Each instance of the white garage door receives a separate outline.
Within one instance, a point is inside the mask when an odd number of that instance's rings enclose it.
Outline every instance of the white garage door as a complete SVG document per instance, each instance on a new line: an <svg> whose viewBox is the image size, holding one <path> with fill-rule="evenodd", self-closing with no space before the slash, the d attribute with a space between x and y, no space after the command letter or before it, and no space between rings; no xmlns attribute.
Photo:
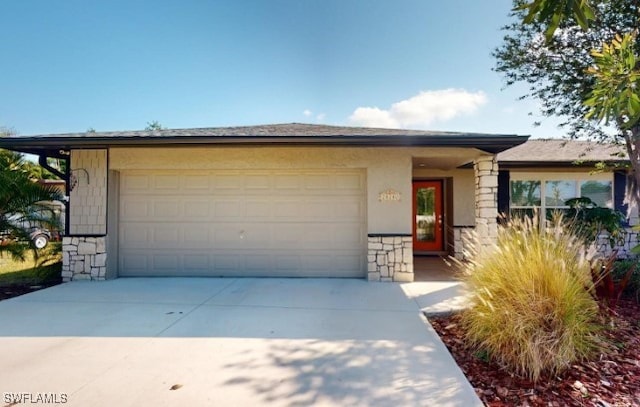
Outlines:
<svg viewBox="0 0 640 407"><path fill-rule="evenodd" d="M365 275L366 217L366 183L364 170L305 171L128 171L121 174L119 242L119 272L121 276L306 276L361 277Z"/></svg>

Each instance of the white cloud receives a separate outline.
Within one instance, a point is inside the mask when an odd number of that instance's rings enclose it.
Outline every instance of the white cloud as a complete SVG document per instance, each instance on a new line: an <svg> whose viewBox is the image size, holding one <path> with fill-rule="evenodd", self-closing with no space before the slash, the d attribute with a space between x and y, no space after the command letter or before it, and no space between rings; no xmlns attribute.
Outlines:
<svg viewBox="0 0 640 407"><path fill-rule="evenodd" d="M314 117L316 122L322 122L326 118L326 114L322 113L314 114L314 112L309 109L305 109L302 113L305 117L310 118Z"/></svg>
<svg viewBox="0 0 640 407"><path fill-rule="evenodd" d="M445 90L423 91L417 95L395 103L387 110L376 107L357 107L348 119L352 124L371 127L404 128L427 126L435 122L446 121L460 115L473 113L481 106L487 103L487 96L481 91L472 93L462 89L443 89Z"/></svg>
<svg viewBox="0 0 640 407"><path fill-rule="evenodd" d="M376 107L358 107L349 118L349 121L354 124L372 127L392 128L396 127L400 127L396 119L394 119L389 111L380 109Z"/></svg>

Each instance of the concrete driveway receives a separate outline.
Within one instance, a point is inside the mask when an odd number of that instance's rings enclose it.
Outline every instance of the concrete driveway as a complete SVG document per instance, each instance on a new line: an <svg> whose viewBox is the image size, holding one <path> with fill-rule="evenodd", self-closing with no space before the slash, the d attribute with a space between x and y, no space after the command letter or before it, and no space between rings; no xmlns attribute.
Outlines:
<svg viewBox="0 0 640 407"><path fill-rule="evenodd" d="M472 388L420 311L421 306L427 299L417 284L372 283L346 279L122 278L104 282L72 282L0 302L0 407L11 403L10 397L23 397L35 400L54 396L72 406L202 406L250 406L261 405L284 406L455 406L481 405Z"/></svg>

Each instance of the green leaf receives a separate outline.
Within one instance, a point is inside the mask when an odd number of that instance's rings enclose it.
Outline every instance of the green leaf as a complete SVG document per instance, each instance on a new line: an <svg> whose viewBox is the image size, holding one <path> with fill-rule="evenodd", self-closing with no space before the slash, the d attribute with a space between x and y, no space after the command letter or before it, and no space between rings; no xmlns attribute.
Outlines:
<svg viewBox="0 0 640 407"><path fill-rule="evenodd" d="M588 19L584 9L583 9L582 5L577 3L578 2L573 2L573 11L575 19L583 30L587 30L588 28Z"/></svg>
<svg viewBox="0 0 640 407"><path fill-rule="evenodd" d="M564 16L560 13L553 15L545 32L545 38L547 42L550 42L561 21L563 17Z"/></svg>

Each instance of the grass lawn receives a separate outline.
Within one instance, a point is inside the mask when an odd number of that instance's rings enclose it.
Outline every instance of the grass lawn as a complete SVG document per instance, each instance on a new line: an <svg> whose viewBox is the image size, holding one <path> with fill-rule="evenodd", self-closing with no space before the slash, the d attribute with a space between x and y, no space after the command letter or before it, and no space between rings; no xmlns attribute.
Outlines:
<svg viewBox="0 0 640 407"><path fill-rule="evenodd" d="M41 288L61 283L61 263L62 257L59 250L59 245L51 244L47 251L40 254L40 266L37 265L32 253L29 253L24 261L17 261L6 255L0 257L0 300L23 294Z"/></svg>

